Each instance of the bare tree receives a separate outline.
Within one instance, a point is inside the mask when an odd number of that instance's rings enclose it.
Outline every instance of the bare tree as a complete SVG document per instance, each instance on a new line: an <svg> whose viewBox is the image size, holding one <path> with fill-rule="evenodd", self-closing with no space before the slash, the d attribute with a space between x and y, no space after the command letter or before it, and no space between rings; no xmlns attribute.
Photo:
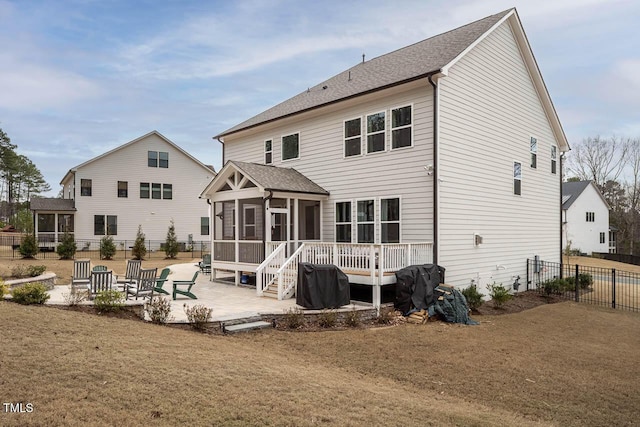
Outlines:
<svg viewBox="0 0 640 427"><path fill-rule="evenodd" d="M582 180L591 180L601 188L608 180L617 181L626 165L626 158L629 147L628 141L614 136L608 139L597 136L593 138L589 137L574 146L567 160L567 170Z"/></svg>

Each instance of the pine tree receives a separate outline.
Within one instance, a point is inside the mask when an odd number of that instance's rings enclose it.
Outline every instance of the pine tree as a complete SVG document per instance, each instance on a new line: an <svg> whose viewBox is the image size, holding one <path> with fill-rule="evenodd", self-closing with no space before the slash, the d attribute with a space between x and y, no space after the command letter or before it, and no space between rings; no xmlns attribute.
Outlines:
<svg viewBox="0 0 640 427"><path fill-rule="evenodd" d="M116 246L113 240L113 236L104 236L100 242L100 255L102 259L111 260L116 252Z"/></svg>
<svg viewBox="0 0 640 427"><path fill-rule="evenodd" d="M139 225L136 237L132 251L132 255L135 260L143 260L147 252L145 244L145 240L146 236L142 231L141 225Z"/></svg>
<svg viewBox="0 0 640 427"><path fill-rule="evenodd" d="M38 253L39 249L34 235L29 233L25 235L22 239L19 249L20 254L25 258L34 258L37 253Z"/></svg>
<svg viewBox="0 0 640 427"><path fill-rule="evenodd" d="M57 245L56 251L60 258L64 260L68 260L73 258L77 250L77 245L73 235L65 231L58 246Z"/></svg>
<svg viewBox="0 0 640 427"><path fill-rule="evenodd" d="M177 238L175 230L174 222L172 218L170 224L167 234L165 244L165 249L166 257L171 259L175 259L178 253L179 249Z"/></svg>

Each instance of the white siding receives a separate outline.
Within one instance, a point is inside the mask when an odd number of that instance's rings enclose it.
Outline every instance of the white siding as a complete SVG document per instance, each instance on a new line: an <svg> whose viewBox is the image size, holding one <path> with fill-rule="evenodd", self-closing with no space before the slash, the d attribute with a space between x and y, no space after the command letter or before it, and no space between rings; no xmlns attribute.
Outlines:
<svg viewBox="0 0 640 427"><path fill-rule="evenodd" d="M112 237L117 241L135 239L139 223L148 240L165 240L170 221L173 218L178 239L186 241L190 233L195 241L208 240L210 236L201 236L200 231L200 217L209 217L209 207L206 201L198 198L200 191L213 177L214 173L200 165L155 134L151 134L147 137L79 168L75 177L75 205L77 210L75 220L75 239L99 239L103 236L94 236L94 215L117 215L117 235ZM172 199L140 199L140 182L172 184ZM160 151L169 153L169 168L147 167L148 151ZM90 197L81 195L80 183L83 178L92 180L92 193ZM128 198L117 197L117 181L128 181Z"/></svg>
<svg viewBox="0 0 640 427"><path fill-rule="evenodd" d="M607 206L602 199L595 188L590 183L567 210L566 217L565 233L563 236L563 248L570 242L571 249L576 249L584 253L601 252L608 253L609 249L609 211ZM594 212L594 222L586 222L586 212ZM604 243L600 244L600 233L604 233L605 238Z"/></svg>
<svg viewBox="0 0 640 427"><path fill-rule="evenodd" d="M379 224L379 199L388 196L401 196L401 242L432 241L432 178L425 170L425 166L432 164L432 88L425 79L400 88L390 89L325 108L265 126L239 136L226 136L224 148L225 159L259 163L264 163L264 140L273 139L273 166L294 168L330 192L330 200L323 203L323 241L334 241L335 201L376 198L376 242L380 241ZM386 110L386 135L387 151L345 158L343 154L343 121L359 117L363 119L363 153L367 152L364 131L365 115ZM413 127L414 147L390 150L390 108L413 104ZM281 136L300 132L300 159L281 161ZM356 232L354 219L352 233L354 237Z"/></svg>
<svg viewBox="0 0 640 427"><path fill-rule="evenodd" d="M560 244L560 175L551 173L550 147L557 144L542 106L521 56L509 24L505 22L452 67L448 76L440 79L440 207L440 244L439 264L446 268L446 282L457 285L468 285L472 279L511 284L513 276L521 275L521 284L525 284L527 259L539 255L543 260L559 262ZM522 196L513 195L513 161L522 163ZM537 170L530 167L530 139L537 138L538 148ZM474 246L473 233L481 234L484 244Z"/></svg>

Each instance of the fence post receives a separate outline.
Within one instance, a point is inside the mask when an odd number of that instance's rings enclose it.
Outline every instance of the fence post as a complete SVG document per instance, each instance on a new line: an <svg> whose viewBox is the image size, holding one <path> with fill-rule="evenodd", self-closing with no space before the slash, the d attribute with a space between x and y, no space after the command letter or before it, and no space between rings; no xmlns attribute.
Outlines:
<svg viewBox="0 0 640 427"><path fill-rule="evenodd" d="M615 309L616 307L616 272L615 268L613 269L612 270L612 308Z"/></svg>
<svg viewBox="0 0 640 427"><path fill-rule="evenodd" d="M580 265L576 264L575 269L575 278L574 282L575 296L575 301L578 302L579 302L579 266Z"/></svg>

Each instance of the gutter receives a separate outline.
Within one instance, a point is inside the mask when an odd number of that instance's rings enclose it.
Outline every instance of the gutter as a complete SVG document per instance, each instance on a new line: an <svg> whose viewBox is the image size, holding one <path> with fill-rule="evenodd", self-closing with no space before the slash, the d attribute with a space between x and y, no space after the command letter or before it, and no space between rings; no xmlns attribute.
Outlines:
<svg viewBox="0 0 640 427"><path fill-rule="evenodd" d="M438 265L439 245L439 193L438 189L439 185L439 169L438 164L439 142L438 115L439 108L438 99L438 87L433 79L433 75L429 75L428 80L433 89L433 264Z"/></svg>

